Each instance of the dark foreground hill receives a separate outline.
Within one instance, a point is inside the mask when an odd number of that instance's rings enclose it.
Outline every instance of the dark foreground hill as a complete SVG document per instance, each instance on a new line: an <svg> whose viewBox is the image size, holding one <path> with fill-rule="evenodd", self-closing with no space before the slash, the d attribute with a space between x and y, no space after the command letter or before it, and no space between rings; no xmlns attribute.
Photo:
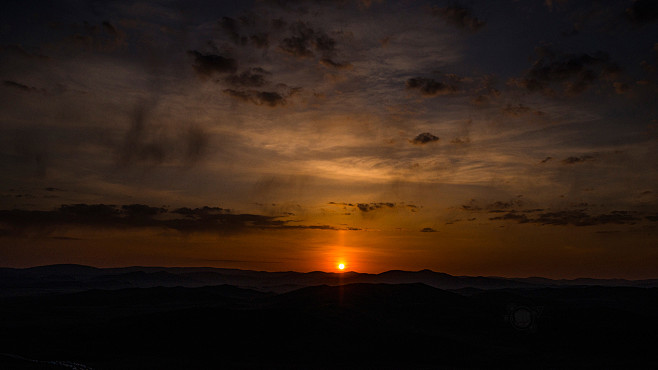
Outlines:
<svg viewBox="0 0 658 370"><path fill-rule="evenodd" d="M177 287L132 288L1 298L0 306L0 369L163 369L278 368L309 369L318 368L391 369L414 368L650 368L658 362L655 346L658 341L658 288L612 287L531 287L481 290L476 288L447 291L419 283L397 284L356 283L338 286L318 285L278 294L224 285L193 288Z"/></svg>

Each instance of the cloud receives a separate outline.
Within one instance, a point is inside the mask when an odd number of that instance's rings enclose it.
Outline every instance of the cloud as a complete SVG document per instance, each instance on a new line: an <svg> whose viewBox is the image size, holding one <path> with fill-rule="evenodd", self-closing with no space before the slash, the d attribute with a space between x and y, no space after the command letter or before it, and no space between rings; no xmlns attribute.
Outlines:
<svg viewBox="0 0 658 370"><path fill-rule="evenodd" d="M269 47L269 35L266 33L257 33L255 34L254 34L249 37L253 45L259 48L265 48Z"/></svg>
<svg viewBox="0 0 658 370"><path fill-rule="evenodd" d="M329 58L325 58L320 60L320 64L321 64L326 67L329 67L339 69L350 69L352 68L352 64L348 63L342 63L336 62L333 60Z"/></svg>
<svg viewBox="0 0 658 370"><path fill-rule="evenodd" d="M456 4L443 8L434 7L433 14L442 18L453 25L471 32L476 32L480 29L487 23L475 17L470 9L460 5Z"/></svg>
<svg viewBox="0 0 658 370"><path fill-rule="evenodd" d="M548 95L554 95L558 93L563 93L573 95L579 94L585 91L593 84L601 80L611 81L620 73L621 69L619 65L611 61L607 53L599 51L591 54L584 53L580 54L568 54L557 52L548 47L537 47L536 51L539 57L521 79L515 82L520 86L532 92L541 92Z"/></svg>
<svg viewBox="0 0 658 370"><path fill-rule="evenodd" d="M122 43L122 38L125 37L122 33L117 30L111 23L107 21L103 21L102 23L102 27L105 32L115 38L115 42Z"/></svg>
<svg viewBox="0 0 658 370"><path fill-rule="evenodd" d="M568 157L562 160L562 163L567 165L572 164L581 163L587 161L593 160L594 158L595 157L589 155L585 155L580 157L572 156Z"/></svg>
<svg viewBox="0 0 658 370"><path fill-rule="evenodd" d="M30 87L21 83L9 80L4 80L3 82L4 86L17 89L28 92L32 91L36 91L37 89L33 87Z"/></svg>
<svg viewBox="0 0 658 370"><path fill-rule="evenodd" d="M184 151L183 158L188 164L197 162L199 160L203 157L209 145L209 138L206 132L201 127L196 126L188 128L188 129L183 136L184 144Z"/></svg>
<svg viewBox="0 0 658 370"><path fill-rule="evenodd" d="M186 128L181 128L174 130L163 125L152 125L154 111L157 105L153 102L141 101L137 104L131 118L130 125L117 149L117 161L119 165L126 166L137 164L143 164L151 166L159 165L168 160L178 161L181 165L192 165L202 158L208 148L210 140L208 134L201 126L191 125Z"/></svg>
<svg viewBox="0 0 658 370"><path fill-rule="evenodd" d="M470 101L476 105L484 105L488 103L493 99L498 98L501 94L500 90L496 89L496 80L493 76L489 75L485 75L480 79L479 86L476 86L473 90L475 97Z"/></svg>
<svg viewBox="0 0 658 370"><path fill-rule="evenodd" d="M141 204L132 204L128 205L124 205L120 208L124 214L129 217L152 217L159 214L166 213L168 209L161 207L153 207Z"/></svg>
<svg viewBox="0 0 658 370"><path fill-rule="evenodd" d="M264 105L272 107L281 106L286 104L286 98L278 92L266 91L246 90L248 91L230 89L226 89L222 91L232 97L245 102L249 102L258 105Z"/></svg>
<svg viewBox="0 0 658 370"><path fill-rule="evenodd" d="M630 21L637 24L644 24L653 22L658 20L658 3L653 0L635 0L630 8L626 8L626 13Z"/></svg>
<svg viewBox="0 0 658 370"><path fill-rule="evenodd" d="M550 157L547 157L540 162L540 163L544 164L542 163L547 163L549 161L553 159L553 158L549 156Z"/></svg>
<svg viewBox="0 0 658 370"><path fill-rule="evenodd" d="M166 139L159 135L151 135L150 131L147 125L148 118L153 108L152 104L143 102L137 105L134 112L131 122L130 127L124 136L123 143L120 149L119 162L123 165L127 165L136 162L143 162L153 164L159 164L163 162L167 154L167 148L169 144Z"/></svg>
<svg viewBox="0 0 658 370"><path fill-rule="evenodd" d="M335 202L329 202L328 204L337 206L341 206L342 210L347 210L347 207L353 207L351 211L357 211L365 213L381 210L400 209L404 209L408 211L413 213L417 212L420 207L416 205L411 204L388 202L381 202L359 203ZM346 215L350 215L353 213L343 213Z"/></svg>
<svg viewBox="0 0 658 370"><path fill-rule="evenodd" d="M529 222L529 220L527 216L523 214L519 214L515 212L510 212L502 216L492 217L494 218L489 218L489 220L509 220L516 221L519 223L525 223Z"/></svg>
<svg viewBox="0 0 658 370"><path fill-rule="evenodd" d="M608 224L636 224L641 219L627 211L614 211L608 214L590 215L586 212L582 210L568 210L566 211L549 212L540 214L533 218L512 211L502 216L490 218L490 220L506 220L515 221L519 223L535 223L545 225L556 225L563 226L567 225L582 226L590 226Z"/></svg>
<svg viewBox="0 0 658 370"><path fill-rule="evenodd" d="M384 208L395 208L397 204L388 202L384 203L385 202L381 202L379 203L357 203L356 206L361 212L368 212Z"/></svg>
<svg viewBox="0 0 658 370"><path fill-rule="evenodd" d="M455 83L455 81L442 82L429 78L418 77L416 78L411 78L407 80L406 85L407 89L414 89L419 91L422 95L427 96L448 95L456 93L458 91L458 87Z"/></svg>
<svg viewBox="0 0 658 370"><path fill-rule="evenodd" d="M237 62L235 59L213 54L204 54L194 50L192 50L187 53L195 58L194 69L200 77L209 77L216 73L222 74L227 73L235 73L237 70Z"/></svg>
<svg viewBox="0 0 658 370"><path fill-rule="evenodd" d="M269 73L261 68L256 67L245 71L239 74L234 74L229 76L225 78L225 81L230 84L236 86L257 87L261 87L267 83L265 76Z"/></svg>
<svg viewBox="0 0 658 370"><path fill-rule="evenodd" d="M478 201L472 198L469 203L461 206L462 209L468 211L486 211L492 213L501 213L505 212L510 209L523 206L524 202L520 199L512 199L508 201L497 201L489 203L483 205Z"/></svg>
<svg viewBox="0 0 658 370"><path fill-rule="evenodd" d="M283 39L279 46L283 51L300 58L310 57L314 55L313 50L321 53L326 56L331 55L335 50L336 41L322 31L313 29L305 22L298 21L288 26L292 36Z"/></svg>
<svg viewBox="0 0 658 370"><path fill-rule="evenodd" d="M540 116L545 114L544 112L537 110L531 108L522 104L514 105L508 104L503 108L501 109L502 113L507 116L518 117L523 115L532 113L532 114Z"/></svg>
<svg viewBox="0 0 658 370"><path fill-rule="evenodd" d="M420 230L422 232L436 232L436 230L432 228L426 227Z"/></svg>
<svg viewBox="0 0 658 370"><path fill-rule="evenodd" d="M238 21L232 18L228 17L223 17L219 22L219 24L222 29L229 37L231 41L236 44L240 44L245 45L247 38L245 37L241 37L239 33L239 28Z"/></svg>
<svg viewBox="0 0 658 370"><path fill-rule="evenodd" d="M338 205L354 207L356 205L352 203L338 202L329 202L328 204L334 205Z"/></svg>
<svg viewBox="0 0 658 370"><path fill-rule="evenodd" d="M119 206L103 204L67 204L50 211L39 211L15 209L11 210L0 210L0 224L4 227L0 231L3 236L14 236L36 231L46 235L53 233L59 229L74 226L127 229L134 228L159 228L175 230L183 233L200 232L233 232L244 231L248 229L272 229L276 230L295 229L326 230L361 230L353 227L338 228L330 225L291 225L289 220L280 220L281 216L273 216L254 214L237 214L228 209L207 206L199 208L182 207L171 211L163 207L154 207L142 204L132 204Z"/></svg>
<svg viewBox="0 0 658 370"><path fill-rule="evenodd" d="M420 145L427 144L427 143L439 141L439 137L436 136L428 132L427 132L417 135L413 140L409 140L409 142L413 144Z"/></svg>
<svg viewBox="0 0 658 370"><path fill-rule="evenodd" d="M470 138L468 137L464 137L462 138L456 138L450 141L451 144L462 145L466 145L470 143Z"/></svg>

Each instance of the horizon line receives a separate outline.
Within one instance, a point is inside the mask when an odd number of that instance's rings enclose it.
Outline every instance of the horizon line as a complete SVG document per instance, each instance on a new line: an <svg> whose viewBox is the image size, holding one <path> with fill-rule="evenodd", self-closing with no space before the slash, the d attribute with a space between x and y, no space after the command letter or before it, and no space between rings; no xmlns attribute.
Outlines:
<svg viewBox="0 0 658 370"><path fill-rule="evenodd" d="M395 269L387 270L377 273L373 273L353 271L332 271L314 270L305 272L292 270L278 271L257 270L251 269L204 266L168 266L156 265L152 266L138 265L103 267L73 263L56 263L54 264L37 265L25 267L20 267L0 266L0 269L5 269L24 270L44 267L67 266L76 266L102 270L107 269L148 268L153 269L184 269L182 268L199 269L234 270L267 273L296 273L303 274L320 273L341 275L350 274L377 275L393 272L398 272L417 273L426 271L431 273L447 275L453 277L493 278L506 279L531 279L536 278L557 281L571 281L584 279L595 280L619 280L635 282L639 281L658 280L658 277L648 278L633 279L621 277L587 277L583 276L574 278L551 278L538 275L526 276L477 275L456 275L427 268L418 270L409 270Z"/></svg>

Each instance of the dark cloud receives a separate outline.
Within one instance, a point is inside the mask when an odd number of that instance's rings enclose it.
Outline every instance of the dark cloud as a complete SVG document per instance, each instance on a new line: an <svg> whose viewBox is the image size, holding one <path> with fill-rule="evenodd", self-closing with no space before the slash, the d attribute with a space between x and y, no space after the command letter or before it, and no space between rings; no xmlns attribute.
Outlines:
<svg viewBox="0 0 658 370"><path fill-rule="evenodd" d="M505 215L491 218L488 219L491 220L509 220L516 221L519 223L525 223L529 222L529 220L527 216L523 214L519 214L515 212L510 212L506 214Z"/></svg>
<svg viewBox="0 0 658 370"><path fill-rule="evenodd" d="M541 163L546 163L551 160L553 159L553 158L549 156L550 157L547 157L540 162Z"/></svg>
<svg viewBox="0 0 658 370"><path fill-rule="evenodd" d="M464 137L462 138L456 138L450 141L451 144L462 145L466 145L470 143L470 138L468 137Z"/></svg>
<svg viewBox="0 0 658 370"><path fill-rule="evenodd" d="M395 203L385 202L381 202L379 203L357 203L356 205L358 209L362 212L368 212L384 208L395 208L396 204Z"/></svg>
<svg viewBox="0 0 658 370"><path fill-rule="evenodd" d="M514 105L508 104L503 108L501 109L502 113L507 116L516 117L528 114L532 114L540 116L545 114L544 112L537 110L531 108L522 104Z"/></svg>
<svg viewBox="0 0 658 370"><path fill-rule="evenodd" d="M63 205L56 209L49 211L15 210L0 210L0 224L3 228L1 234L5 236L20 235L37 230L46 235L51 234L61 228L72 226L81 226L99 228L158 228L175 230L186 233L195 232L236 232L251 229L300 229L323 230L361 230L353 227L339 228L328 225L290 225L291 221L279 220L280 216L270 216L254 214L235 214L230 210L217 207L209 207L193 208L183 207L171 211L163 207L156 207L140 204L133 204L120 206L101 204L73 204Z"/></svg>
<svg viewBox="0 0 658 370"><path fill-rule="evenodd" d="M404 205L412 212L418 212L416 211L420 208L418 206L411 204L406 204L408 205Z"/></svg>
<svg viewBox="0 0 658 370"><path fill-rule="evenodd" d="M608 214L602 214L593 216L582 210L566 210L568 211L549 212L540 214L532 218L522 214L512 211L502 216L490 218L490 220L504 220L515 221L519 223L533 223L545 225L558 225L563 226L567 225L582 226L590 226L608 224L634 224L641 220L629 211L614 211Z"/></svg>
<svg viewBox="0 0 658 370"><path fill-rule="evenodd" d="M264 105L272 107L281 106L286 104L286 97L281 94L277 92L266 91L246 90L248 91L230 89L226 89L222 91L232 97L245 102L249 102L258 105Z"/></svg>
<svg viewBox="0 0 658 370"><path fill-rule="evenodd" d="M427 144L427 143L439 141L439 137L436 136L428 132L426 132L418 135L412 140L408 140L413 144L420 145Z"/></svg>
<svg viewBox="0 0 658 370"><path fill-rule="evenodd" d="M122 205L121 210L127 217L152 217L159 214L166 213L168 209L161 207L153 207L145 205L139 204L133 204L129 205Z"/></svg>
<svg viewBox="0 0 658 370"><path fill-rule="evenodd" d="M312 48L326 56L331 55L335 50L336 41L322 31L313 29L306 22L296 22L288 26L292 36L283 39L280 45L282 50L298 57L310 57L314 55Z"/></svg>
<svg viewBox="0 0 658 370"><path fill-rule="evenodd" d="M487 23L474 16L469 8L457 4L443 8L434 7L433 14L442 18L448 22L458 27L472 32L476 32L483 27Z"/></svg>
<svg viewBox="0 0 658 370"><path fill-rule="evenodd" d="M340 202L341 203L334 202L330 202L327 204L336 205L349 206L353 207L356 205L352 203L348 203Z"/></svg>
<svg viewBox="0 0 658 370"><path fill-rule="evenodd" d="M190 127L183 136L184 144L184 151L183 158L188 164L196 162L203 157L209 145L209 136L202 128L194 126L196 127Z"/></svg>
<svg viewBox="0 0 658 370"><path fill-rule="evenodd" d="M589 155L585 155L583 156L578 157L574 156L571 156L562 160L563 165L564 164L574 164L592 160L594 159L594 157Z"/></svg>
<svg viewBox="0 0 658 370"><path fill-rule="evenodd" d="M426 227L420 230L422 232L436 232L436 230L432 228Z"/></svg>
<svg viewBox="0 0 658 370"><path fill-rule="evenodd" d="M194 50L192 50L187 53L194 57L195 62L194 64L194 68L197 74L202 77L209 77L215 73L223 74L224 73L236 73L238 65L236 59L213 54L204 54Z"/></svg>
<svg viewBox="0 0 658 370"><path fill-rule="evenodd" d="M340 229L332 226L326 225L284 225L279 228L286 229L300 229L321 230L362 230L357 228L352 228Z"/></svg>
<svg viewBox="0 0 658 370"><path fill-rule="evenodd" d="M295 56L300 57L308 57L313 55L312 51L308 47L308 43L301 38L294 37L284 39L280 45L281 49Z"/></svg>
<svg viewBox="0 0 658 370"><path fill-rule="evenodd" d="M102 22L102 27L104 31L110 35L111 35L116 38L120 37L120 35L116 28L111 24L107 21L103 21L105 22Z"/></svg>
<svg viewBox="0 0 658 370"><path fill-rule="evenodd" d="M658 20L658 3L654 0L635 0L630 8L625 9L629 20L635 23L639 24L643 24L653 22Z"/></svg>
<svg viewBox="0 0 658 370"><path fill-rule="evenodd" d="M239 74L234 74L229 76L225 78L225 81L230 84L235 86L260 87L266 84L267 82L265 75L269 73L261 68L252 68Z"/></svg>
<svg viewBox="0 0 658 370"><path fill-rule="evenodd" d="M5 86L17 89L28 92L31 91L35 91L36 89L32 87L30 87L21 83L9 80L4 80L3 82L4 86Z"/></svg>
<svg viewBox="0 0 658 370"><path fill-rule="evenodd" d="M15 89L25 92L34 93L48 94L48 91L46 89L25 85L25 84L10 80L4 80L3 83L4 86Z"/></svg>
<svg viewBox="0 0 658 370"><path fill-rule="evenodd" d="M413 89L418 90L421 94L426 96L447 95L453 94L458 91L458 87L454 78L448 78L453 81L442 82L429 78L418 77L416 78L411 78L407 80L406 85L407 89Z"/></svg>
<svg viewBox="0 0 658 370"><path fill-rule="evenodd" d="M540 47L535 49L539 57L521 80L516 81L518 85L532 92L536 91L551 95L559 93L574 94L579 94L585 91L593 84L601 80L612 81L621 71L619 65L611 61L608 54L600 51L592 54L568 54L557 52L548 47Z"/></svg>
<svg viewBox="0 0 658 370"><path fill-rule="evenodd" d="M482 204L478 201L472 198L469 203L461 206L462 209L468 211L485 211L491 213L502 213L514 208L521 207L525 204L521 199L512 199L508 201L497 201L490 203Z"/></svg>
<svg viewBox="0 0 658 370"><path fill-rule="evenodd" d="M329 58L325 58L320 60L320 62L323 66L328 67L340 69L348 69L352 68L352 64L348 63L340 63L333 60Z"/></svg>
<svg viewBox="0 0 658 370"><path fill-rule="evenodd" d="M253 45L259 48L267 48L269 45L269 35L266 33L257 33L250 36L250 39Z"/></svg>
<svg viewBox="0 0 658 370"><path fill-rule="evenodd" d="M136 162L140 162L152 164L161 164L165 159L169 145L168 141L160 135L153 135L148 126L148 117L153 109L153 105L149 103L141 103L136 106L131 122L130 127L124 136L123 143L120 149L119 162L122 165L128 165Z"/></svg>
<svg viewBox="0 0 658 370"><path fill-rule="evenodd" d="M201 127L194 125L174 130L165 126L152 123L156 102L142 101L137 104L130 120L130 124L121 142L117 147L117 163L121 166L128 166L138 164L153 166L159 165L168 160L175 161L182 165L188 166L193 165L202 158L206 152L210 142L209 134Z"/></svg>
<svg viewBox="0 0 658 370"><path fill-rule="evenodd" d="M239 45L240 44L244 45L246 42L246 38L241 37L239 30L239 26L238 21L232 18L228 17L223 17L219 22L219 24L222 29L228 36L232 42Z"/></svg>
<svg viewBox="0 0 658 370"><path fill-rule="evenodd" d="M496 86L496 80L493 76L487 75L481 78L478 86L475 87L473 91L474 92L474 96L471 101L474 105L484 105L488 103L492 100L499 97L501 94L500 90Z"/></svg>
<svg viewBox="0 0 658 370"><path fill-rule="evenodd" d="M318 33L315 38L312 42L316 49L319 51L327 53L332 53L335 49L335 40L330 37L324 33Z"/></svg>

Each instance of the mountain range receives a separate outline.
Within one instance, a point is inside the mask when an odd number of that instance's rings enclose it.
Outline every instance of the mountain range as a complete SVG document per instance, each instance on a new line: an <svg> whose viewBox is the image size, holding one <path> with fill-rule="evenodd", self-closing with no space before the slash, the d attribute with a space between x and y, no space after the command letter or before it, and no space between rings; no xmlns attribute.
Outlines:
<svg viewBox="0 0 658 370"><path fill-rule="evenodd" d="M393 270L375 274L353 272L333 273L318 271L303 273L291 271L283 272L273 272L204 267L145 267L99 268L81 265L67 264L59 264L19 269L11 268L0 268L0 296L27 295L50 293L76 292L92 289L113 289L161 287L198 287L224 284L264 292L282 293L309 286L324 285L338 285L358 283L380 284L422 283L432 287L443 289L464 289L469 288L484 289L527 288L574 286L658 287L658 279L635 280L582 278L569 280L565 279L556 280L538 277L520 278L512 278L484 276L455 276L430 270L412 271Z"/></svg>

